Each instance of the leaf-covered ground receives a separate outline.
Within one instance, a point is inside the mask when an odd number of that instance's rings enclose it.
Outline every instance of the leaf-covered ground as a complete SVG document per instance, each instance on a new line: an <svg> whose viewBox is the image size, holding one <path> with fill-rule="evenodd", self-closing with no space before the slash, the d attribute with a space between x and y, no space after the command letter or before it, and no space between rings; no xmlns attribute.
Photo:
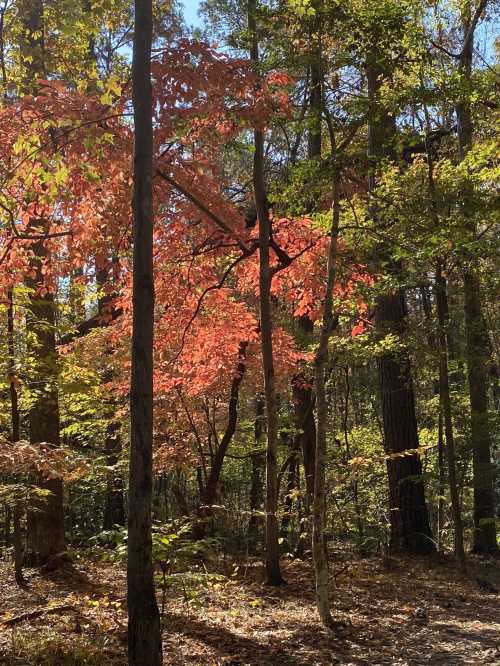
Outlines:
<svg viewBox="0 0 500 666"><path fill-rule="evenodd" d="M194 603L188 604L175 592L167 599L164 622L164 663L170 665L313 665L341 664L348 665L473 665L500 664L500 596L482 589L476 578L489 581L497 590L500 585L500 568L497 560L471 562L468 577L460 576L448 562L435 560L350 559L333 563L334 582L332 589L335 617L342 625L334 637L328 636L321 627L316 616L309 563L292 562L285 564L286 586L276 589L262 585L260 566L240 564L237 570L226 562L227 582L200 591ZM24 590L14 585L10 564L1 564L0 572L0 664L48 666L95 664L125 664L126 630L124 571L116 566L78 558L74 567L57 574L43 574L27 570L28 585Z"/></svg>

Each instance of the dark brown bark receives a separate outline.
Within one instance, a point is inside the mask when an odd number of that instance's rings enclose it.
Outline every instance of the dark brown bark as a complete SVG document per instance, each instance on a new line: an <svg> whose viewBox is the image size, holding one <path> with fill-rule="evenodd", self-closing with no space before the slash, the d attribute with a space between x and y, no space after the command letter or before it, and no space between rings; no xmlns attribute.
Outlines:
<svg viewBox="0 0 500 666"><path fill-rule="evenodd" d="M421 461L418 454L391 457L419 447L414 394L408 352L403 349L397 353L391 351L378 356L377 361L384 433L384 446L389 457L387 462L389 490L391 532L391 549L424 554L434 550L423 486ZM368 135L368 156L370 160L369 190L376 188L376 169L380 160L392 156L395 127L394 120L380 104L378 97L384 73L377 63L377 55L371 55L367 67L368 93L371 106L371 116ZM401 288L377 297L375 317L376 330L381 337L390 334L402 339L406 326L406 309L405 294ZM379 266L385 262L386 268L397 281L401 277L402 267L398 261L391 261L389 247L378 247L374 263ZM377 222L377 210L372 206L372 216Z"/></svg>
<svg viewBox="0 0 500 666"><path fill-rule="evenodd" d="M151 60L153 19L152 21L152 0L135 0L135 11L132 76L134 119L134 181L133 204L133 314L130 410L131 414L131 436L129 478L127 592L128 618L128 662L130 666L159 666L162 662L162 652L160 618L156 600L153 576L151 524L152 486L153 407L153 340L154 318L153 231L153 190L152 186L153 150Z"/></svg>
<svg viewBox="0 0 500 666"><path fill-rule="evenodd" d="M471 432L473 457L474 513L474 528L473 551L479 553L498 551L496 536L495 511L494 472L491 457L491 435L488 417L488 367L489 363L488 336L482 311L482 297L478 263L476 257L471 257L464 271L465 320L468 377L471 413ZM465 3L462 9L462 20L464 39L459 65L459 70L467 91L471 85L474 40L474 30L488 2L481 0L473 16L470 2ZM456 106L460 158L464 159L473 142L473 125L470 101L465 90L464 99ZM463 212L467 216L470 203L470 192L466 189L462 200ZM475 221L471 215L468 225L468 230L471 240L475 239L477 232Z"/></svg>
<svg viewBox="0 0 500 666"><path fill-rule="evenodd" d="M393 550L423 554L432 552L434 548L429 523L422 478L422 466L418 453L398 455L407 451L417 449L419 445L415 409L415 402L408 356L404 351L402 354L386 353L377 359L381 401L385 451L388 456L387 465L388 474L391 528L390 545ZM378 298L375 321L378 333L402 335L405 318L404 298L401 291Z"/></svg>
<svg viewBox="0 0 500 666"><path fill-rule="evenodd" d="M30 264L35 276L25 280L30 292L30 302L27 314L27 335L30 354L35 360L29 384L32 394L32 404L29 415L30 429L30 442L34 444L45 443L50 446L58 446L60 442L57 357L55 341L55 315L53 294L49 293L42 295L37 292L44 281L42 269L47 253L44 242L40 240L32 244L33 257ZM36 512L28 514L28 558L31 564L42 564L65 549L62 479L54 479L47 481L40 479L39 484L42 489L48 491L49 495ZM21 3L20 14L23 20L23 35L20 42L22 70L22 93L32 93L36 91L38 79L44 76L43 5L42 0L28 1ZM32 219L29 224L31 233L47 232L47 221Z"/></svg>
<svg viewBox="0 0 500 666"><path fill-rule="evenodd" d="M266 485L266 576L268 585L278 586L283 583L280 567L279 536L277 512L278 500L277 466L278 426L272 334L273 328L271 305L271 287L272 275L270 261L271 222L267 200L264 176L264 131L259 128L254 130L253 188L259 227L259 294L261 342L267 422ZM259 63L259 56L256 21L256 0L248 0L248 26L251 37L251 60L257 70Z"/></svg>

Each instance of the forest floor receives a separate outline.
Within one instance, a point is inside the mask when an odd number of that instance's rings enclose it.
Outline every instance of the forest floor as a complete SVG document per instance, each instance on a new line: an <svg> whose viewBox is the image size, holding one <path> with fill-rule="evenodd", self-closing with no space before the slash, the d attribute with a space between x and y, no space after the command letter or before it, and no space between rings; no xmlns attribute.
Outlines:
<svg viewBox="0 0 500 666"><path fill-rule="evenodd" d="M200 590L193 603L187 604L178 593L169 595L165 608L163 641L164 663L170 665L290 666L340 664L346 665L449 666L500 664L500 606L498 594L486 591L476 579L487 580L496 588L500 588L500 568L494 560L473 560L470 564L468 577L460 576L447 560L421 560L376 558L348 559L344 556L331 565L335 578L331 590L335 618L341 625L336 636L329 637L322 628L316 614L310 564L298 561L285 562L284 571L288 584L279 588L263 586L261 568L254 564L242 564L235 570L225 561L227 581ZM126 664L125 572L116 565L79 557L72 568L56 574L43 574L34 570L26 570L27 586L23 589L14 584L11 564L0 563L0 664L7 666L69 666Z"/></svg>

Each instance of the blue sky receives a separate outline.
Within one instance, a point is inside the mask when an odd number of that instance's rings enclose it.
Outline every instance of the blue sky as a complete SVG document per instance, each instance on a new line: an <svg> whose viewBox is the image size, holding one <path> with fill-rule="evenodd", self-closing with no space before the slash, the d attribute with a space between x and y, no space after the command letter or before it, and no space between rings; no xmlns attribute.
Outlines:
<svg viewBox="0 0 500 666"><path fill-rule="evenodd" d="M199 26L199 18L197 14L200 3L200 0L183 0L184 10L184 14L187 25Z"/></svg>

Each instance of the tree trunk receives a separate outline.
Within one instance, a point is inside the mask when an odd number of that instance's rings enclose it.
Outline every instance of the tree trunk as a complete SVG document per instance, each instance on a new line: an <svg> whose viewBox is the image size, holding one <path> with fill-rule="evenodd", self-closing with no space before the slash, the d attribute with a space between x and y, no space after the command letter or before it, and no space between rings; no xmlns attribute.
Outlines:
<svg viewBox="0 0 500 666"><path fill-rule="evenodd" d="M278 420L275 381L272 334L273 326L271 308L271 286L272 276L270 262L271 221L267 201L264 177L264 133L262 129L254 129L253 189L259 226L259 295L261 343L267 422L266 481L266 576L268 585L278 586L284 582L280 571L279 535L277 514L278 498L277 467L278 432ZM259 54L256 27L256 0L248 0L248 27L252 38L251 51L251 59L256 69L259 63Z"/></svg>
<svg viewBox="0 0 500 666"><path fill-rule="evenodd" d="M22 520L23 510L20 503L16 503L14 507L13 514L14 547L14 571L16 583L21 586L26 582L23 575L23 571L24 551L22 533Z"/></svg>
<svg viewBox="0 0 500 666"><path fill-rule="evenodd" d="M463 571L466 569L466 565L463 538L463 528L456 467L456 458L452 418L449 379L447 331L449 327L449 320L446 287L446 281L443 276L441 262L439 262L436 273L436 299L439 329L439 356L440 360L439 367L440 405L444 423L450 492L454 526L454 545L455 555Z"/></svg>
<svg viewBox="0 0 500 666"><path fill-rule="evenodd" d="M124 488L124 484L121 471L114 469L107 476L103 521L103 530L111 530L116 525L125 525ZM109 420L106 430L104 450L107 466L114 468L120 461L122 454L121 423L114 418L119 405L110 391L106 399L107 416ZM111 310L110 306L113 297L106 289L110 271L105 259L102 265L96 260L95 264L97 286L99 290L98 303L98 317L105 317L110 315ZM104 372L103 383L111 382L113 378L113 370L109 368ZM106 348L105 355L109 357L111 350Z"/></svg>
<svg viewBox="0 0 500 666"><path fill-rule="evenodd" d="M14 338L14 313L13 288L8 290L7 298L8 302L7 324L8 346L8 370L11 408L11 442L17 442L20 438L20 420L18 403L17 384L17 375Z"/></svg>
<svg viewBox="0 0 500 666"><path fill-rule="evenodd" d="M32 403L29 416L30 426L30 440L32 444L46 443L50 446L60 446L57 355L55 341L55 321L54 298L52 294L39 295L37 291L44 281L42 269L47 253L43 240L32 243L33 257L30 264L35 276L25 280L30 292L30 303L27 315L27 336L30 355L35 359L30 384ZM63 485L61 479L39 480L40 488L50 493L35 513L28 514L28 558L31 565L42 564L65 549L63 499ZM26 1L21 4L20 12L23 22L23 34L20 45L23 70L22 85L23 93L35 93L38 79L44 77L43 4L42 0ZM47 226L46 220L30 219L29 232L43 232Z"/></svg>
<svg viewBox="0 0 500 666"><path fill-rule="evenodd" d="M103 530L110 530L117 525L121 526L125 524L125 515L123 491L123 481L121 473L114 469L108 475L106 485L106 492L103 521ZM110 467L114 468L119 462L122 454L122 445L120 427L120 422L112 421L107 425L105 448L106 464Z"/></svg>
<svg viewBox="0 0 500 666"><path fill-rule="evenodd" d="M153 340L154 318L153 231L153 192L152 188L153 152L151 61L152 31L152 0L135 0L135 13L132 72L134 123L133 266L133 314L130 410L131 414L131 435L129 481L127 592L128 618L128 662L130 666L159 666L162 662L162 653L160 619L156 600L153 576L151 524L153 420Z"/></svg>
<svg viewBox="0 0 500 666"><path fill-rule="evenodd" d="M440 407L438 418L438 496L437 519L437 524L436 529L437 535L437 550L439 553L443 551L443 531L444 521L445 499L445 478L444 455L444 434L443 411Z"/></svg>
<svg viewBox="0 0 500 666"><path fill-rule="evenodd" d="M364 534L364 529L359 501L358 482L356 477L354 477L351 482L351 486L355 513L356 524L358 535L358 547L360 555L365 555ZM351 460L351 455L348 430L349 407L350 395L349 368L347 365L345 368L345 397L343 425L345 448L347 461Z"/></svg>
<svg viewBox="0 0 500 666"><path fill-rule="evenodd" d="M250 508L251 514L249 522L248 531L249 551L254 552L258 551L256 547L259 536L259 526L260 522L256 513L261 510L263 499L262 474L264 461L262 453L258 451L252 455L251 459L252 463L252 467L250 491ZM255 400L255 413L254 436L255 445L256 449L260 449L262 445L264 410L265 403L262 395L258 394Z"/></svg>
<svg viewBox="0 0 500 666"><path fill-rule="evenodd" d="M14 443L19 441L20 437L20 421L16 383L17 378L15 358L14 331L14 312L13 289L9 288L7 297L8 301L7 325L8 347L8 370L10 386L11 410L11 441ZM24 550L22 532L22 527L23 507L19 499L14 506L13 511L13 533L14 555L14 568L15 580L18 585L23 585L25 582L23 575ZM8 538L6 529L6 545L8 545Z"/></svg>
<svg viewBox="0 0 500 666"><path fill-rule="evenodd" d="M209 508L215 502L217 490L224 461L227 451L236 430L238 415L238 411L239 389L246 369L245 361L246 349L249 343L245 342L240 343L237 368L232 380L230 392L230 398L228 408L228 421L226 429L215 454L213 458L210 471L202 499L202 504Z"/></svg>
<svg viewBox="0 0 500 666"><path fill-rule="evenodd" d="M314 415L314 406L315 400L311 380L302 374L294 376L292 383L295 427L297 431L295 438L297 448L302 451L305 481L306 485L305 508L306 514L308 514L313 501L314 487L315 451L316 443L316 425Z"/></svg>
<svg viewBox="0 0 500 666"><path fill-rule="evenodd" d="M337 272L337 262L340 213L340 174L338 165L335 165L333 179L333 203L327 271L327 281L324 301L323 318L318 348L314 360L317 421L313 510L312 545L315 579L316 603L321 620L326 628L331 629L335 625L331 615L328 588L328 564L325 545L326 505L325 487L326 481L327 427L328 412L325 381L325 374L329 358L329 340L336 322L333 311L333 293Z"/></svg>
<svg viewBox="0 0 500 666"><path fill-rule="evenodd" d="M474 515L474 530L473 551L479 553L494 552L498 550L496 538L494 481L494 473L491 457L491 435L488 417L488 337L482 310L481 286L477 259L473 256L464 270L465 319L468 377L471 413L471 432L473 455ZM471 82L474 36L472 21L471 3L467 2L462 9L462 18L464 41L459 66L459 71L468 91ZM456 106L460 159L464 159L472 146L473 134L472 113L469 99L465 99ZM464 214L467 215L470 204L470 192L466 189L462 202ZM472 241L477 233L475 221L471 215L468 226L468 231ZM484 12L486 2L482 2L480 6Z"/></svg>
<svg viewBox="0 0 500 666"><path fill-rule="evenodd" d="M377 359L379 382L380 387L385 450L388 457L387 462L389 489L391 530L390 544L391 550L410 552L416 554L427 554L434 550L423 486L421 461L418 453L409 454L404 452L417 449L419 445L415 409L415 402L408 355L404 352L400 354L392 353L385 353ZM404 298L401 292L378 297L375 320L377 331L381 333L401 335L405 320L405 311Z"/></svg>
<svg viewBox="0 0 500 666"><path fill-rule="evenodd" d="M419 447L414 395L408 351L382 353L377 359L378 375L381 399L385 451L389 457L387 464L389 488L391 533L390 545L393 550L400 550L417 554L431 553L434 549L424 492L421 461L418 454L390 457ZM372 55L367 67L368 93L372 109L368 135L368 154L370 161L369 190L376 188L376 168L381 159L391 156L395 130L394 120L380 104L378 97L384 73L378 65L376 55ZM406 328L406 304L403 289L397 289L390 293L380 295L376 301L375 326L380 337L390 334L401 338ZM397 280L401 277L402 267L400 262L390 260L390 248L379 246L374 262L379 265L385 258L391 276ZM376 222L377 211L373 206L371 213Z"/></svg>
<svg viewBox="0 0 500 666"><path fill-rule="evenodd" d="M292 380L292 390L294 410L295 426L297 432L295 444L302 452L306 490L304 507L307 521L309 519L314 495L314 481L316 438L316 426L314 413L315 399L313 388L314 379L299 373ZM314 1L315 12L310 39L311 43L310 57L309 112L310 117L308 131L308 160L321 160L322 149L323 76L322 51L320 32L321 25L320 2ZM314 324L308 316L304 315L298 319L299 329L307 344L311 344L314 330ZM306 541L303 537L299 543L299 552L303 550ZM317 202L311 201L311 211L315 208Z"/></svg>

